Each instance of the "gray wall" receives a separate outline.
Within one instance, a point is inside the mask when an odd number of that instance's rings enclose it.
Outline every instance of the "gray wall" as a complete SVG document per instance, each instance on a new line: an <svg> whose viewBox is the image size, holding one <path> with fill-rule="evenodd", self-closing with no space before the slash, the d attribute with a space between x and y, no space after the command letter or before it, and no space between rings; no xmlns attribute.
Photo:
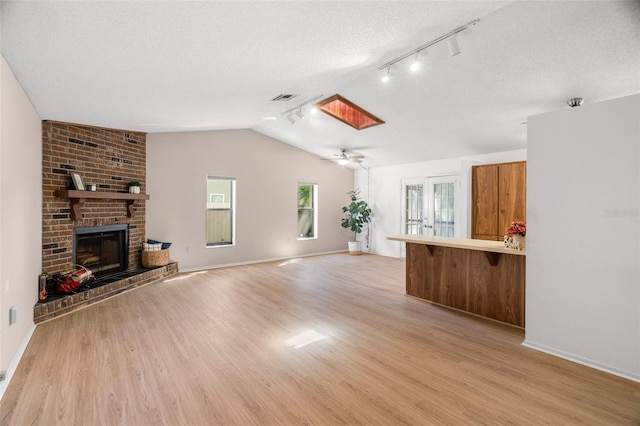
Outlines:
<svg viewBox="0 0 640 426"><path fill-rule="evenodd" d="M639 214L640 180L640 94L531 117L528 121L527 261L526 330L525 345L640 381L640 218Z"/></svg>

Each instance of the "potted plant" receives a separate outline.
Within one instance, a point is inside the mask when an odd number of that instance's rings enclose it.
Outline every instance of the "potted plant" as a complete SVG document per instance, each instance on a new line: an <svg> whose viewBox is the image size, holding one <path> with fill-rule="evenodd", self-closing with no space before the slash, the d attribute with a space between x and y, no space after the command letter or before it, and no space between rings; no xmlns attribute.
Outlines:
<svg viewBox="0 0 640 426"><path fill-rule="evenodd" d="M526 239L526 223L522 221L513 221L505 230L506 235L505 238L505 245L516 249L523 250L525 249Z"/></svg>
<svg viewBox="0 0 640 426"><path fill-rule="evenodd" d="M129 193L133 193L138 194L140 193L140 189L141 185L140 182L136 181L130 181L128 184Z"/></svg>
<svg viewBox="0 0 640 426"><path fill-rule="evenodd" d="M362 232L364 224L370 222L371 218L371 211L366 202L359 197L359 190L354 190L347 193L351 200L350 205L341 208L345 215L340 226L350 229L354 234L354 240L349 242L349 253L355 255L362 254L362 242L357 240L357 235Z"/></svg>

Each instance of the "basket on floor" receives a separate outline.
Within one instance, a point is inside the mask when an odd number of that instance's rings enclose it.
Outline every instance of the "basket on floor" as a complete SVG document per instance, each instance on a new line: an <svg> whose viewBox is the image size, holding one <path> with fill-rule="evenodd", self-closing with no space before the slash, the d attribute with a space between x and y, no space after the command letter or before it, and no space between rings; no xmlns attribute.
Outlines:
<svg viewBox="0 0 640 426"><path fill-rule="evenodd" d="M142 266L145 268L154 268L158 267L165 266L169 263L169 249L153 251L142 250Z"/></svg>

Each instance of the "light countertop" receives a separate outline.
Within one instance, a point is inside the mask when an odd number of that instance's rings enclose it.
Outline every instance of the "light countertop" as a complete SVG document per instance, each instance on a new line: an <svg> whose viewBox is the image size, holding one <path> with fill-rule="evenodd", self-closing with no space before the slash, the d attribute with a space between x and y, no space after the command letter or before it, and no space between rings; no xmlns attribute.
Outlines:
<svg viewBox="0 0 640 426"><path fill-rule="evenodd" d="M504 242L500 241L494 241L474 239L453 238L443 237L431 237L420 235L413 235L404 234L400 235L394 235L386 237L389 240L411 243L429 245L480 251L515 255L526 256L526 250L517 250L505 247Z"/></svg>

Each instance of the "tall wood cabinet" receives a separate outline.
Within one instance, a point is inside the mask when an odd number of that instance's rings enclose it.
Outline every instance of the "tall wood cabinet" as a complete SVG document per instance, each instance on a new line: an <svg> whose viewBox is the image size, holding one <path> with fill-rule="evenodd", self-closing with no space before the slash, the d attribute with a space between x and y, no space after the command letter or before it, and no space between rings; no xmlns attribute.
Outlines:
<svg viewBox="0 0 640 426"><path fill-rule="evenodd" d="M512 221L519 220L526 221L526 161L518 162L473 166L472 171L472 238L488 240L502 240L506 228Z"/></svg>

